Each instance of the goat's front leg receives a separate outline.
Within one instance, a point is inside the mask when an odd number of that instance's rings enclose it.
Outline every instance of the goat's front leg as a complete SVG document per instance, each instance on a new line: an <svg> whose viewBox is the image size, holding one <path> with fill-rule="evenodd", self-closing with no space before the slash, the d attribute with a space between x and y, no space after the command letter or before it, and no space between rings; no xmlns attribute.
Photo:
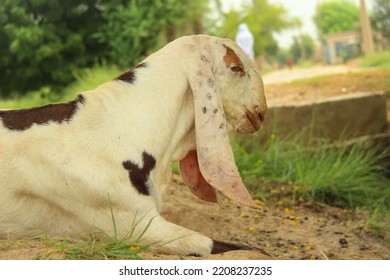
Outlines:
<svg viewBox="0 0 390 280"><path fill-rule="evenodd" d="M185 228L169 222L160 216L156 216L151 222L146 232L145 233L143 242L145 245L150 244L155 244L153 247L154 251L166 254L173 254L187 256L191 255L194 256L207 256L210 254L215 254L222 253L227 251L243 249L250 249L248 247L212 240L212 239L194 231Z"/></svg>

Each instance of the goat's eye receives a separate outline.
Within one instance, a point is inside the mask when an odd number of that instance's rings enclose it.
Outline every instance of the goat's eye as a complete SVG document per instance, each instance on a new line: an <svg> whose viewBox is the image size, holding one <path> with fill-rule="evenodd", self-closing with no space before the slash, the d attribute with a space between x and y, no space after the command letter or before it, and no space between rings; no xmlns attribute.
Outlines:
<svg viewBox="0 0 390 280"><path fill-rule="evenodd" d="M233 66L232 68L231 66L231 70L234 72L243 72L243 69L241 67L237 66Z"/></svg>

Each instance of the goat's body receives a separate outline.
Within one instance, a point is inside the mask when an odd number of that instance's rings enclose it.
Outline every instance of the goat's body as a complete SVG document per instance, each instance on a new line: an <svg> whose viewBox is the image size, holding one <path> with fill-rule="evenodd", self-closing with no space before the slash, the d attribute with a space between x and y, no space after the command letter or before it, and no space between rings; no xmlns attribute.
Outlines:
<svg viewBox="0 0 390 280"><path fill-rule="evenodd" d="M166 221L159 215L163 191L170 182L172 161L180 160L191 150L196 148L194 117L194 104L191 90L184 72L177 64L169 64L169 57L188 55L188 49L163 48L158 55L153 55L146 59L141 67L135 68L129 75L130 82L115 80L104 84L92 91L83 93L79 102L62 106L67 108L72 105L74 110L68 110L66 118L55 118L46 115L47 121L43 122L32 121L17 124L14 119L28 119L31 114L43 114L43 108L37 108L24 111L0 113L0 238L33 236L41 233L60 237L67 236L81 238L91 233L114 235L125 239L132 231L134 239L148 227L143 239L144 244L160 242L160 250L166 253L208 255L213 247L213 241L209 238ZM56 111L56 105L52 105L50 114Z"/></svg>
<svg viewBox="0 0 390 280"><path fill-rule="evenodd" d="M164 238L170 236L172 239L192 235L183 239L198 237L207 248L204 253L210 250L211 240L198 234L164 221L164 227L160 227L162 218L158 214L161 207L161 196L165 187L169 184L172 160L180 160L195 144L193 105L191 94L187 92L187 84L174 70L166 71L168 66L150 61L150 68L138 69L136 80L132 85L119 81L111 81L90 92L83 94L85 100L78 108L70 121L61 123L51 122L41 125L34 124L30 129L10 132L8 128L0 127L0 214L0 237L4 239L8 236L21 237L44 233L57 236L83 237L92 232L114 235L114 222L111 215L110 204L113 214L118 237L126 237L136 224L135 236L146 228L148 223L153 219L145 237L144 243L160 240L167 242ZM145 151L157 158L156 167L151 171L148 182L151 195L141 195L129 182L129 175L122 165L128 159L142 166L142 155ZM155 85L170 79L176 88L169 87L169 93ZM164 115L152 113L161 111L160 106L164 106ZM186 246L179 245L185 253ZM158 65L162 65L165 69L158 69ZM154 70L160 74L153 75Z"/></svg>

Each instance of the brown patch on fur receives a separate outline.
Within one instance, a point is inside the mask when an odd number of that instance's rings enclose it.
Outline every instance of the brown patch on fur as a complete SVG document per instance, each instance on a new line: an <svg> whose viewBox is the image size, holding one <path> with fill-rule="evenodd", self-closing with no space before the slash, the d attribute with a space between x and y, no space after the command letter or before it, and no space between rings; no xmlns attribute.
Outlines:
<svg viewBox="0 0 390 280"><path fill-rule="evenodd" d="M225 63L228 68L232 69L232 71L237 72L240 76L241 77L246 75L245 71L244 70L244 66L241 60L240 59L233 50L225 45L224 45L226 49L226 53L223 59Z"/></svg>
<svg viewBox="0 0 390 280"><path fill-rule="evenodd" d="M150 194L146 184L147 184L151 170L155 167L156 163L156 161L154 157L146 152L143 152L143 165L141 168L136 164L130 161L125 161L123 162L123 166L129 173L129 177L132 184L137 190L140 194L146 195Z"/></svg>
<svg viewBox="0 0 390 280"><path fill-rule="evenodd" d="M44 106L28 109L15 110L3 111L0 112L0 119L2 120L4 127L13 130L22 131L28 129L35 124L41 125L49 123L51 121L61 123L65 121L69 122L78 109L80 104L85 104L85 98L81 95L79 95L78 99L67 103L46 105Z"/></svg>
<svg viewBox="0 0 390 280"><path fill-rule="evenodd" d="M132 84L134 83L136 78L135 73L137 68L143 68L147 67L147 65L146 63L143 63L139 64L133 68L123 73L115 79L118 80Z"/></svg>

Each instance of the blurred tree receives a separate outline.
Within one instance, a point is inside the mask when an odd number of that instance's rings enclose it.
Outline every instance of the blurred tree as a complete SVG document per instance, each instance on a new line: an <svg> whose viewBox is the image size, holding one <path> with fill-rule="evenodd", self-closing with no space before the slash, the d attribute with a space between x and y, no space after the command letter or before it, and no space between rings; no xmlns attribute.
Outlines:
<svg viewBox="0 0 390 280"><path fill-rule="evenodd" d="M319 6L313 19L318 29L322 31L321 33L324 34L336 33L338 32L356 30L359 28L360 12L359 7L354 1L350 0L329 0L331 1L320 2Z"/></svg>
<svg viewBox="0 0 390 280"><path fill-rule="evenodd" d="M57 0L2 0L0 8L0 96L7 96L13 91L23 92L29 90L34 90L48 84L63 85L69 82L72 78L72 73L75 69L89 65L95 62L97 57L104 58L103 53L105 49L91 34L102 22L99 0L69 0L65 1Z"/></svg>
<svg viewBox="0 0 390 280"><path fill-rule="evenodd" d="M373 9L372 18L373 25L374 29L378 30L384 38L390 41L390 1L388 0L375 0Z"/></svg>
<svg viewBox="0 0 390 280"><path fill-rule="evenodd" d="M183 9L178 9L179 13L176 15L175 20L171 21L166 28L166 41L169 42L174 40L179 36L193 34L199 34L204 33L204 26L205 14L207 13L209 0L199 0L195 1L181 0L176 0L176 6L181 5Z"/></svg>
<svg viewBox="0 0 390 280"><path fill-rule="evenodd" d="M313 55L315 50L315 45L314 41L310 35L306 34L301 34L300 36L296 36L293 38L293 42L290 48L290 52L292 57L293 57L294 62L298 62L300 60L308 59L312 58ZM304 48L304 57L302 54L302 45Z"/></svg>
<svg viewBox="0 0 390 280"><path fill-rule="evenodd" d="M81 68L90 67L105 60L121 67L130 67L156 48L158 43L164 35L169 41L176 37L176 26L181 28L190 22L190 32L202 32L202 19L203 11L206 7L207 0L196 1L180 0L33 0L1 0L0 15L0 98L10 95L11 91L21 93L40 89L45 86L60 88L73 80L73 73Z"/></svg>
<svg viewBox="0 0 390 280"><path fill-rule="evenodd" d="M108 45L110 50L109 53L110 61L122 67L130 67L155 49L163 30L168 41L174 39L176 35L176 27L182 25L185 19L190 22L194 22L195 16L199 18L200 6L205 1L171 0L147 0L111 0L103 4L103 17L107 24L99 31L96 35L100 42Z"/></svg>
<svg viewBox="0 0 390 280"><path fill-rule="evenodd" d="M268 0L254 0L242 6L242 10L232 10L224 15L224 19L223 23L217 32L218 36L226 37L234 40L237 32L238 25L243 22L247 24L255 39L254 47L256 57L264 54L271 55L275 55L279 49L276 41L273 36L273 32L278 32L286 28L290 27L291 21L287 16L287 11L281 6L268 3Z"/></svg>

